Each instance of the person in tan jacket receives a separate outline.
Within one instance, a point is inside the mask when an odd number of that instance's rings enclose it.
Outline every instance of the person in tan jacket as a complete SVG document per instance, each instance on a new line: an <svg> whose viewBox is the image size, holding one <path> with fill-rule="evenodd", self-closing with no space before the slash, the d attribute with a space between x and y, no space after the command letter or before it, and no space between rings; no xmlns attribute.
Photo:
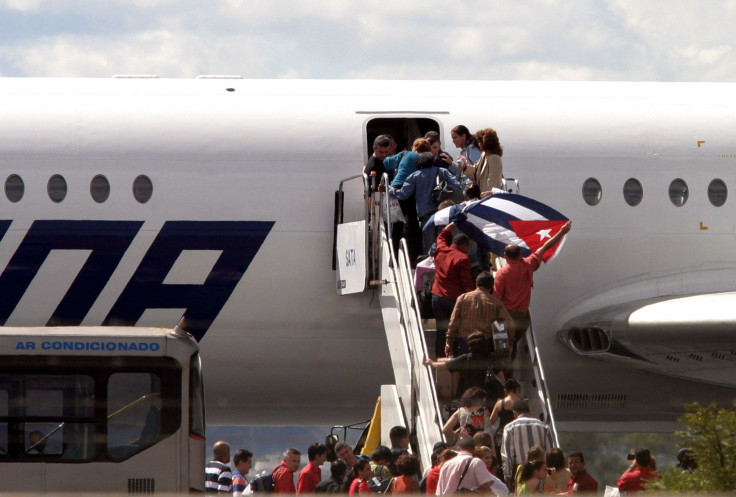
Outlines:
<svg viewBox="0 0 736 497"><path fill-rule="evenodd" d="M474 175L476 183L482 192L490 191L494 188L503 189L503 180L502 159L503 151L496 131L491 128L487 128L477 132L476 139L482 152L480 159L475 165L467 167L465 173L469 175Z"/></svg>

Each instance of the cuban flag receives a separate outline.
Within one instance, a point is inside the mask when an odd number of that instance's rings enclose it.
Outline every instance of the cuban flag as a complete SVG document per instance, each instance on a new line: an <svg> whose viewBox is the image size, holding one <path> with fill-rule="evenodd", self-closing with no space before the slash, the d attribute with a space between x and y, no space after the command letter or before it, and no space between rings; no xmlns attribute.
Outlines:
<svg viewBox="0 0 736 497"><path fill-rule="evenodd" d="M425 224L424 229L443 226L453 222L460 229L480 245L502 257L507 244L518 244L524 257L530 255L556 234L567 223L568 218L545 204L519 194L505 193L498 193L486 198L467 204L458 204L439 211ZM564 238L544 254L545 263L551 261L564 243Z"/></svg>

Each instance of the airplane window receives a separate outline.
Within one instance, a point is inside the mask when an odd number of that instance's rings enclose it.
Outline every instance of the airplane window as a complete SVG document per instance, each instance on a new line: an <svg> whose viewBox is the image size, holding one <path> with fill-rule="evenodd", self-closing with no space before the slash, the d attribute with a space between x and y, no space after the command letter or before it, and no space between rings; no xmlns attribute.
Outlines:
<svg viewBox="0 0 736 497"><path fill-rule="evenodd" d="M19 202L22 198L24 194L24 183L21 177L17 174L13 174L8 176L5 183L5 192L6 196L10 201L14 203Z"/></svg>
<svg viewBox="0 0 736 497"><path fill-rule="evenodd" d="M593 206L597 205L600 201L602 196L602 188L599 182L594 178L590 178L585 181L583 186L582 193L584 199L587 204Z"/></svg>
<svg viewBox="0 0 736 497"><path fill-rule="evenodd" d="M148 177L144 175L140 175L134 180L133 187L133 193L136 200L140 203L145 203L151 199L153 186L151 181Z"/></svg>
<svg viewBox="0 0 736 497"><path fill-rule="evenodd" d="M110 192L110 186L109 182L105 176L101 175L96 175L92 180L90 184L90 193L94 201L98 203L103 203L108 199Z"/></svg>
<svg viewBox="0 0 736 497"><path fill-rule="evenodd" d="M641 183L637 179L631 178L626 181L623 190L624 198L627 204L631 206L637 206L641 201L643 197L643 189Z"/></svg>
<svg viewBox="0 0 736 497"><path fill-rule="evenodd" d="M708 197L711 203L715 206L719 207L725 204L727 197L727 189L726 185L724 181L720 179L715 179L710 182L708 188Z"/></svg>
<svg viewBox="0 0 736 497"><path fill-rule="evenodd" d="M683 206L687 202L689 195L689 190L687 185L684 180L678 178L674 180L670 183L669 190L669 196L671 201L674 205L678 207Z"/></svg>
<svg viewBox="0 0 736 497"><path fill-rule="evenodd" d="M63 201L67 193L67 184L63 176L57 174L52 176L49 180L47 186L47 191L50 199L54 202L59 203Z"/></svg>

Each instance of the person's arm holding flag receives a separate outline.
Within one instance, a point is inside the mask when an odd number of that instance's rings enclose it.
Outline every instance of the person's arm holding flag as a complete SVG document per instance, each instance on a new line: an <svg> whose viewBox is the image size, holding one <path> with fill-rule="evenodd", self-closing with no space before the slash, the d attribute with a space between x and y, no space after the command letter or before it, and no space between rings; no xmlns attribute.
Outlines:
<svg viewBox="0 0 736 497"><path fill-rule="evenodd" d="M555 235L548 240L539 248L534 252L543 257L545 252L553 247L559 242L562 237L570 231L571 227L571 221L568 221Z"/></svg>

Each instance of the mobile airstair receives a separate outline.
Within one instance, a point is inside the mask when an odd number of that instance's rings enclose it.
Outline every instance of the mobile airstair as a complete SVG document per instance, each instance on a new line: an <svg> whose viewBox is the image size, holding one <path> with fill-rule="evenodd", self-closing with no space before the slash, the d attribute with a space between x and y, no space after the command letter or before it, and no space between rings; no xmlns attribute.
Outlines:
<svg viewBox="0 0 736 497"><path fill-rule="evenodd" d="M436 372L424 363L429 356L425 335L424 322L420 315L406 240L402 239L397 251L393 247L389 214L389 196L371 183L377 179L361 174L342 180L335 195L335 236L333 268L337 270L337 291L341 294L372 291L378 295L394 373L395 384L381 386L381 439L383 444L388 444L388 430L395 425L406 425L412 435L413 449L418 455L425 469L429 467L434 443L445 440L441 430L449 413L441 408L445 399L438 397ZM525 333L526 341L521 341L515 364L515 375L522 385L522 396L529 398L533 414L551 425L557 445L557 433L534 334L530 327ZM346 196L362 195L362 203L351 202L353 222L345 222ZM380 183L386 185L389 179L385 174Z"/></svg>

